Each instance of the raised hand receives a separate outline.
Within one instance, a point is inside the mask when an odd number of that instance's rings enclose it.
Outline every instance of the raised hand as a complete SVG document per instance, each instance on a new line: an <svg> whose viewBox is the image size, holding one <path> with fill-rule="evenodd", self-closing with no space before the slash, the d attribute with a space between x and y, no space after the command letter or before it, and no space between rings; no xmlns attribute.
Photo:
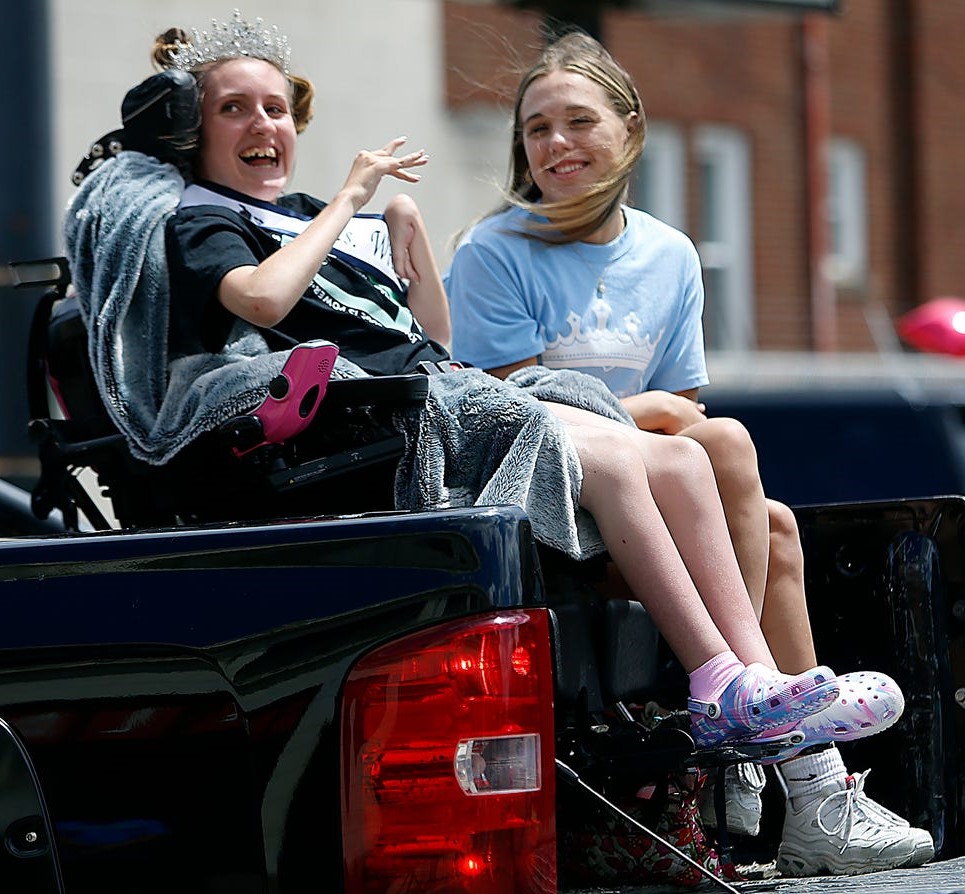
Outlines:
<svg viewBox="0 0 965 894"><path fill-rule="evenodd" d="M411 169L425 165L429 158L423 150L396 157L395 153L405 144L407 137L397 137L378 150L361 150L356 156L346 181L341 190L351 201L357 211L371 200L383 177L390 176L408 183L416 183L422 178Z"/></svg>

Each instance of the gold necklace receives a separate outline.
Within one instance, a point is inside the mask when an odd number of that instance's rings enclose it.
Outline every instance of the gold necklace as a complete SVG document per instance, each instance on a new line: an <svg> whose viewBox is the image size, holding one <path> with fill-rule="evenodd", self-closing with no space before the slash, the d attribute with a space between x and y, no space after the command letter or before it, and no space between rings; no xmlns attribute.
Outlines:
<svg viewBox="0 0 965 894"><path fill-rule="evenodd" d="M610 257L606 262L598 278L596 288L597 300L603 300L606 291L605 278L609 269L619 256L614 257ZM620 219L621 225L618 232L611 240L607 240L601 243L589 242L585 244L605 245L609 245L621 235L627 226L625 214L620 208ZM578 243L577 246L581 259L588 270L592 270L591 266L583 254L582 249Z"/></svg>
<svg viewBox="0 0 965 894"><path fill-rule="evenodd" d="M607 289L605 279L612 264L619 258L615 257L609 257L605 262L597 278L595 290L597 300L603 300ZM592 276L594 272L594 266L584 253L583 248L583 243L573 243L576 252L582 263Z"/></svg>

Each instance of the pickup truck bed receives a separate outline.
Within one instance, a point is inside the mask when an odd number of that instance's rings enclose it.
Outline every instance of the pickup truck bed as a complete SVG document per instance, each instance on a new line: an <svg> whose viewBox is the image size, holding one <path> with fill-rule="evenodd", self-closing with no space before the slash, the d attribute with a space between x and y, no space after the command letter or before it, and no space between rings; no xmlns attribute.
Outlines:
<svg viewBox="0 0 965 894"><path fill-rule="evenodd" d="M575 599L536 548L524 513L500 507L421 514L400 513L122 532L10 536L0 542L0 802L0 882L4 890L76 894L267 892L359 891L430 890L482 893L553 889L556 832L574 817L556 814L552 741L597 672L558 627ZM876 767L868 782L871 795L932 830L942 858L960 858L963 849L962 720L958 693L965 684L962 623L964 499L955 497L800 509L819 654L833 666L879 666L899 679L909 699L906 715L896 728L848 749L849 764ZM741 891L946 891L963 866L954 859L925 869L842 880L754 880ZM773 857L777 808L765 807L771 818L750 851L736 849L737 860ZM464 750L440 748L437 740L451 735ZM454 768L463 788L451 804ZM875 621L854 635L861 617Z"/></svg>

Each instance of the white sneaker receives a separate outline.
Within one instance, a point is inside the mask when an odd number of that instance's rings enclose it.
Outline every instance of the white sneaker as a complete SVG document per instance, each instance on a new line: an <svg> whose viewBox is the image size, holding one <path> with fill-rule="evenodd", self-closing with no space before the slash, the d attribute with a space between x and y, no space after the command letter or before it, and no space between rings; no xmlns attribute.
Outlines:
<svg viewBox="0 0 965 894"><path fill-rule="evenodd" d="M929 832L911 827L909 823L875 802L862 792L867 772L847 777L845 788L835 784L825 787L817 798L795 811L790 800L787 804L782 841L778 851L776 867L784 875L804 877L828 874L851 875L921 865L934 856L934 846Z"/></svg>
<svg viewBox="0 0 965 894"><path fill-rule="evenodd" d="M904 868L911 868L919 866L931 860L935 854L934 843L931 835L926 830L912 827L908 821L889 810L862 793L862 805L866 811L873 812L879 815L884 822L889 822L898 827L904 827L908 836L915 845L915 851L911 859L904 864Z"/></svg>
<svg viewBox="0 0 965 894"><path fill-rule="evenodd" d="M727 766L724 777L726 814L726 826L729 833L755 836L759 834L762 809L761 793L766 781L762 767L757 763L745 762ZM714 802L714 781L717 774L713 774L702 789L699 798L699 812L701 821L705 828L717 828L717 820Z"/></svg>

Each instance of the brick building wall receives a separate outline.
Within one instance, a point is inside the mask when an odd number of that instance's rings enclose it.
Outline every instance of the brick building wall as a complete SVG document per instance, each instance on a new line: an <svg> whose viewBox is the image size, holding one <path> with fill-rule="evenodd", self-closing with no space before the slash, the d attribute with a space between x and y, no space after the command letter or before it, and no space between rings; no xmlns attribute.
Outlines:
<svg viewBox="0 0 965 894"><path fill-rule="evenodd" d="M614 13L605 19L605 39L611 52L622 62L636 81L649 119L682 124L684 135L696 126L709 123L737 126L750 140L756 329L758 345L787 349L802 347L808 338L808 262L806 217L791 210L803 208L806 200L798 66L799 48L797 30L783 18L745 19L707 23L685 18L653 19L638 14ZM699 220L694 166L691 158L688 220ZM687 228L696 240L700 236L694 226Z"/></svg>
<svg viewBox="0 0 965 894"><path fill-rule="evenodd" d="M965 180L963 160L965 151L965 4L946 0L915 0L910 27L915 38L914 90L912 97L915 133L900 132L897 139L912 139L918 150L915 157L915 173L919 189L914 209L917 228L915 243L920 257L919 287L916 298L925 299L939 295L965 295Z"/></svg>
<svg viewBox="0 0 965 894"><path fill-rule="evenodd" d="M845 0L838 14L824 18L821 30L826 36L828 105L831 136L848 138L863 149L866 163L868 273L863 280L834 290L837 348L848 351L875 349L874 326L937 294L965 294L965 196L958 163L965 140L965 70L958 58L965 41L965 3L942 0ZM685 135L705 124L727 124L747 134L751 158L754 306L757 348L805 351L813 346L812 290L805 118L805 46L799 15L752 14L744 12L706 16L609 9L602 18L602 39L636 79L649 119L672 123ZM538 40L539 16L499 6L446 2L446 66L460 65L460 79L450 81L450 103L484 102L513 92L505 74L508 58L529 59ZM687 228L693 238L699 211L693 158L688 156ZM501 39L481 48L479 26ZM481 84L494 84L492 94L480 89ZM467 80L476 85L472 94L466 92Z"/></svg>
<svg viewBox="0 0 965 894"><path fill-rule="evenodd" d="M853 139L865 149L867 162L868 238L868 279L858 288L838 290L838 331L841 348L875 347L866 323L867 314L886 313L891 317L907 308L908 277L913 274L896 252L901 236L903 196L908 176L895 153L895 123L902 111L891 92L898 71L908 68L903 60L895 57L902 36L892 31L899 25L892 17L892 3L875 0L859 0L828 26L830 67L831 132L835 136Z"/></svg>

